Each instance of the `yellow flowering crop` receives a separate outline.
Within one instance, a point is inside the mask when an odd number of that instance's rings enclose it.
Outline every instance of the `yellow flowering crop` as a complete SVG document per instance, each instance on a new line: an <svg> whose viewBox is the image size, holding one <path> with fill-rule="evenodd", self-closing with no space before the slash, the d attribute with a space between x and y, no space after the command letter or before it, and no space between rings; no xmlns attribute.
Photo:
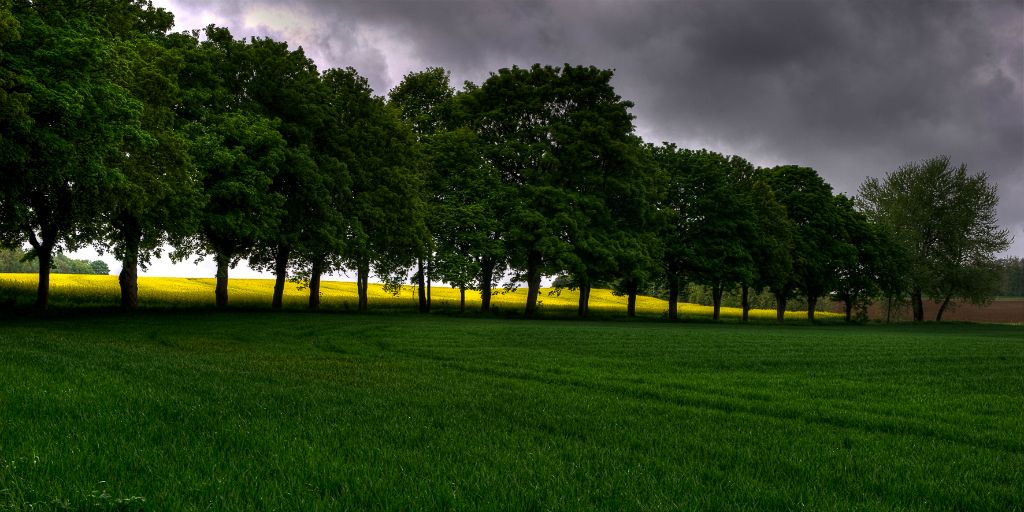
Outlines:
<svg viewBox="0 0 1024 512"><path fill-rule="evenodd" d="M201 307L214 305L215 278L138 277L140 307ZM51 303L58 305L95 306L117 306L120 294L117 277L108 275L51 274ZM274 281L269 279L246 279L232 278L229 282L229 304L244 306L270 306ZM354 282L323 281L321 285L321 306L326 309L355 309L357 304L357 290ZM397 295L385 291L381 285L371 283L368 294L371 309L416 308L417 290L414 286L403 286ZM0 274L0 299L28 301L34 297L37 280L36 274ZM626 296L616 296L608 289L595 289L591 291L590 309L594 312L617 315L626 313ZM553 293L551 289L542 289L539 298L540 310L575 311L578 300L577 292L569 290ZM523 309L526 298L526 288L510 292L500 291L492 297L492 307L513 311ZM436 286L431 289L432 305L440 309L456 309L459 304L459 290L444 286ZM667 301L640 295L637 299L637 314L651 316L667 314ZM284 294L284 307L303 308L308 300L308 290L288 281ZM681 302L679 309L680 316L711 317L712 307ZM479 292L467 290L466 295L466 310L477 310L480 305ZM775 310L750 310L750 318L775 319ZM722 317L739 318L740 309L722 307ZM804 319L804 312L786 312L786 319ZM839 314L818 312L820 318L838 318Z"/></svg>

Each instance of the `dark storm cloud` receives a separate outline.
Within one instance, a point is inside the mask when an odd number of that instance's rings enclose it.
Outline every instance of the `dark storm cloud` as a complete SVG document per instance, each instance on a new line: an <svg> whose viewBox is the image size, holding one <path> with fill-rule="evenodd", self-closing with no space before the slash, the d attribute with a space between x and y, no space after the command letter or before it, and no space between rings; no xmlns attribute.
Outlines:
<svg viewBox="0 0 1024 512"><path fill-rule="evenodd" d="M838 191L853 193L866 176L879 176L907 162L945 153L973 170L987 172L1001 188L1000 217L1019 239L1012 252L1024 255L1024 69L1024 1L735 1L608 1L560 0L538 1L363 1L293 0L290 7L306 25L289 24L276 1L246 0L220 2L214 8L186 0L170 4L175 12L191 12L200 7L217 12L240 36L260 18L260 30L302 46L324 66L354 66L383 94L405 73L431 65L449 68L457 80L483 81L490 71L516 64L587 64L616 69L615 85L622 96L635 102L638 130L647 139L740 154L761 165L796 163L815 167Z"/></svg>

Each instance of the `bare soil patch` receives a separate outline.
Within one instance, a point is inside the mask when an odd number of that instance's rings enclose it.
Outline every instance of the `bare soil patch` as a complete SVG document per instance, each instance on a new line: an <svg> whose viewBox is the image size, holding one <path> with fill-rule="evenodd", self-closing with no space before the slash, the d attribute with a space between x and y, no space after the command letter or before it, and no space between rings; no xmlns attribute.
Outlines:
<svg viewBox="0 0 1024 512"><path fill-rule="evenodd" d="M961 321L991 323L1007 323L1024 324L1024 298L1000 298L987 305L981 306L965 303L950 303L943 315L943 321ZM909 304L892 308L891 321L909 321L913 319ZM886 306L884 302L874 304L868 309L869 319L886 321ZM924 305L926 320L934 320L940 304L926 301ZM841 303L837 305L841 312Z"/></svg>

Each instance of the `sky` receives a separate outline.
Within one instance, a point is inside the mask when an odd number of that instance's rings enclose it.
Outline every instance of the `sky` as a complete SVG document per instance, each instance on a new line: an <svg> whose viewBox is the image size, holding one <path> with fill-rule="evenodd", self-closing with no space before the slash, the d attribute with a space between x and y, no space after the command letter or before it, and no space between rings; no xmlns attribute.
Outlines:
<svg viewBox="0 0 1024 512"><path fill-rule="evenodd" d="M1007 254L1024 257L1024 0L472 0L153 0L176 15L176 30L197 29L212 23L229 28L235 37L268 36L301 48L321 69L352 66L368 79L376 94L385 95L405 74L435 65L449 69L455 84L485 81L490 72L515 65L592 65L615 70L614 86L620 96L633 102L636 130L647 142L670 141L687 148L703 148L744 157L758 165L798 164L815 168L835 190L852 196L867 176L881 177L902 165L943 154L974 172L986 172L1000 193L999 219L1016 239ZM213 264L195 265L157 265L148 274L206 274Z"/></svg>

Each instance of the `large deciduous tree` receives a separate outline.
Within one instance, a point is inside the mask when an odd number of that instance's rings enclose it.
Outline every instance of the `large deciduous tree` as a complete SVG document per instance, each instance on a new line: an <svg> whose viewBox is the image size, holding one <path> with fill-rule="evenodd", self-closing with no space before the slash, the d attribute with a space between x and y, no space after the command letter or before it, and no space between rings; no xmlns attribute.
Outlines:
<svg viewBox="0 0 1024 512"><path fill-rule="evenodd" d="M347 169L350 196L344 202L342 213L345 219L345 250L343 259L347 268L357 270L358 310L365 311L368 307L368 278L371 267L382 280L394 284L421 252L422 245L427 236L423 218L422 177L418 170L415 137L396 109L385 103L383 98L374 96L366 80L352 68L327 70L322 77L328 94L329 115L335 118L338 127L327 135L329 143Z"/></svg>
<svg viewBox="0 0 1024 512"><path fill-rule="evenodd" d="M195 232L195 211L199 208L198 184L188 157L188 139L178 127L178 119L174 109L181 103L181 91L178 85L178 76L183 64L181 56L171 48L165 35L171 29L172 19L168 13L140 2L134 14L135 24L125 20L111 24L127 32L118 35L120 52L130 58L131 73L124 85L143 103L142 126L146 136L127 140L119 163L125 178L115 183L115 188L104 215L104 232L100 244L111 252L123 264L119 275L122 309L133 310L138 306L138 268L145 268L154 256L158 257L166 244L176 245ZM130 15L130 11L119 11L120 16Z"/></svg>
<svg viewBox="0 0 1024 512"><path fill-rule="evenodd" d="M688 157L691 171L688 189L697 210L697 222L690 226L691 236L694 241L690 266L693 281L707 285L712 290L713 320L719 320L723 293L737 284L751 281L754 273L754 264L746 241L755 238L752 210L746 201L749 197L743 189L745 179L753 173L753 166L738 156L728 157L704 150L690 153Z"/></svg>
<svg viewBox="0 0 1024 512"><path fill-rule="evenodd" d="M286 142L284 161L273 178L272 190L283 198L284 202L276 229L265 234L256 244L249 258L250 267L272 271L276 277L271 308L282 308L284 288L290 266L309 270L310 309L319 309L319 261L293 263L293 255L297 253L309 254L298 246L305 242L316 243L309 234L316 231L318 237L333 220L328 210L332 209L330 191L327 184L329 169L320 170L320 163L331 166L330 154L316 150L318 136L328 126L319 74L313 62L306 57L302 49L290 50L287 43L265 38L254 38L239 49L247 55L240 70L247 78L244 83L244 108L279 122L277 128Z"/></svg>
<svg viewBox="0 0 1024 512"><path fill-rule="evenodd" d="M667 182L665 196L658 204L661 220L660 239L663 247L662 258L662 268L668 288L668 318L673 321L678 319L678 302L681 288L685 285L685 270L690 260L689 251L693 241L688 235L687 226L692 223L693 208L689 203L685 184L687 171L679 149L673 143L666 143L660 146L648 145L647 149L656 165L661 169Z"/></svg>
<svg viewBox="0 0 1024 512"><path fill-rule="evenodd" d="M589 216L606 208L601 182L605 177L629 170L615 165L626 162L621 155L632 135L631 103L620 98L610 84L612 72L591 67L552 67L537 65L524 69L516 67L495 72L474 92L470 105L475 128L485 144L487 158L500 174L503 186L509 190L504 235L510 259L528 288L525 315L535 316L541 278L568 268L579 274L586 269L581 258L589 245L582 240L591 236Z"/></svg>
<svg viewBox="0 0 1024 512"><path fill-rule="evenodd" d="M501 192L500 178L493 166L483 158L479 139L475 133L467 128L463 127L433 134L426 143L430 169L428 188L436 191L427 204L429 211L436 255L436 277L460 290L460 311L465 310L465 290L472 288L480 290L482 308L486 311L489 306L492 284L495 271L501 272L504 248L500 239L501 221L496 212L500 199L497 195Z"/></svg>
<svg viewBox="0 0 1024 512"><path fill-rule="evenodd" d="M669 286L669 317L676 319L679 284L683 279L707 285L712 289L714 320L719 318L723 291L736 284L753 281L754 264L746 241L754 237L755 228L752 210L748 203L749 197L744 189L746 180L753 174L753 167L742 158L725 156L705 150L680 150L670 143L653 149L656 160L668 176L669 184L661 209L665 218L661 235L665 249L663 263Z"/></svg>
<svg viewBox="0 0 1024 512"><path fill-rule="evenodd" d="M842 244L846 251L839 260L832 298L844 303L845 321L851 321L854 307L866 308L872 298L879 294L885 277L886 261L891 253L886 245L890 242L878 225L871 224L863 213L855 209L853 200L841 194L834 197L842 229L836 234L837 242Z"/></svg>
<svg viewBox="0 0 1024 512"><path fill-rule="evenodd" d="M296 163L281 130L282 120L267 116L253 97L257 93L249 87L254 74L249 43L234 39L228 29L210 26L205 29L205 40L200 41L197 33L177 34L168 41L170 47L181 54L184 64L179 80L183 98L177 110L183 130L191 137L190 155L202 190L197 211L198 236L179 249L181 253L193 252L213 257L217 265L215 299L218 307L226 307L228 302L228 273L241 259L249 256L260 242L272 238L279 228L283 216L285 199L279 187L275 188L275 179L285 165Z"/></svg>
<svg viewBox="0 0 1024 512"><path fill-rule="evenodd" d="M424 186L421 191L422 199L427 207L423 211L425 228L429 234L416 258L417 268L415 275L418 291L419 311L425 313L430 311L430 287L431 273L439 243L439 207L449 193L439 173L447 171L433 166L438 162L433 153L439 148L430 143L432 138L452 128L455 89L450 86L450 74L442 68L434 67L421 71L407 74L399 84L389 92L389 103L394 106L415 134L423 160L419 162Z"/></svg>
<svg viewBox="0 0 1024 512"><path fill-rule="evenodd" d="M786 207L787 215L793 227L793 243L791 280L774 288L779 318L783 317L787 300L794 291L801 293L807 298L807 317L813 321L818 299L833 290L840 260L850 251L840 236L842 227L830 186L811 168L789 165L765 170L765 178L780 203Z"/></svg>
<svg viewBox="0 0 1024 512"><path fill-rule="evenodd" d="M619 169L606 174L602 180L600 197L606 206L610 220L590 219L589 228L597 234L590 239L607 244L592 258L593 253L577 251L578 259L586 265L588 278L580 290L586 294L580 297L578 313L586 317L594 279L608 279L619 277L623 290L627 296L627 316L635 316L637 297L642 287L648 289L662 278L661 264L665 248L660 237L664 217L658 208L666 192L667 179L660 167L656 165L637 136L620 154ZM601 257L601 252L611 255L612 267L604 266L608 260Z"/></svg>
<svg viewBox="0 0 1024 512"><path fill-rule="evenodd" d="M126 140L146 138L141 126L143 106L124 85L130 68L111 35L112 26L104 19L104 12L116 14L116 3L102 3L89 10L62 3L16 1L0 22L4 43L0 55L0 80L3 90L0 102L4 108L0 139L0 165L4 170L0 178L0 237L5 245L19 246L27 239L40 263L36 307L44 308L48 305L50 264L55 249L74 249L94 241L100 233L102 215L118 183L125 179L120 166Z"/></svg>
<svg viewBox="0 0 1024 512"><path fill-rule="evenodd" d="M744 242L753 263L753 273L748 275L751 281L741 281L741 320L745 322L749 319L751 287L759 293L766 288L773 290L784 289L791 278L792 267L793 227L786 212L786 208L776 200L775 195L764 179L763 173L756 172L746 180L746 192L753 221L753 229L749 237ZM784 318L784 309L777 309L777 321L782 322Z"/></svg>
<svg viewBox="0 0 1024 512"><path fill-rule="evenodd" d="M200 231L198 252L211 255L217 264L215 298L217 307L226 307L228 303L228 273L258 242L276 229L284 199L272 189L273 179L279 168L286 160L286 144L276 128L276 124L261 116L248 113L227 113L214 120L209 118L194 136L192 159L201 177L203 185L203 203L198 216Z"/></svg>
<svg viewBox="0 0 1024 512"><path fill-rule="evenodd" d="M860 186L858 201L871 220L885 227L901 247L908 260L906 271L915 322L924 320L923 296L927 296L941 303L935 316L938 322L953 298L976 303L983 303L990 299L997 285L994 270L995 255L1009 247L1010 239L1008 231L999 227L996 212L998 198L995 185L990 184L985 173L969 174L965 165L952 166L948 156L940 156L917 162L909 163L879 179L870 177Z"/></svg>

